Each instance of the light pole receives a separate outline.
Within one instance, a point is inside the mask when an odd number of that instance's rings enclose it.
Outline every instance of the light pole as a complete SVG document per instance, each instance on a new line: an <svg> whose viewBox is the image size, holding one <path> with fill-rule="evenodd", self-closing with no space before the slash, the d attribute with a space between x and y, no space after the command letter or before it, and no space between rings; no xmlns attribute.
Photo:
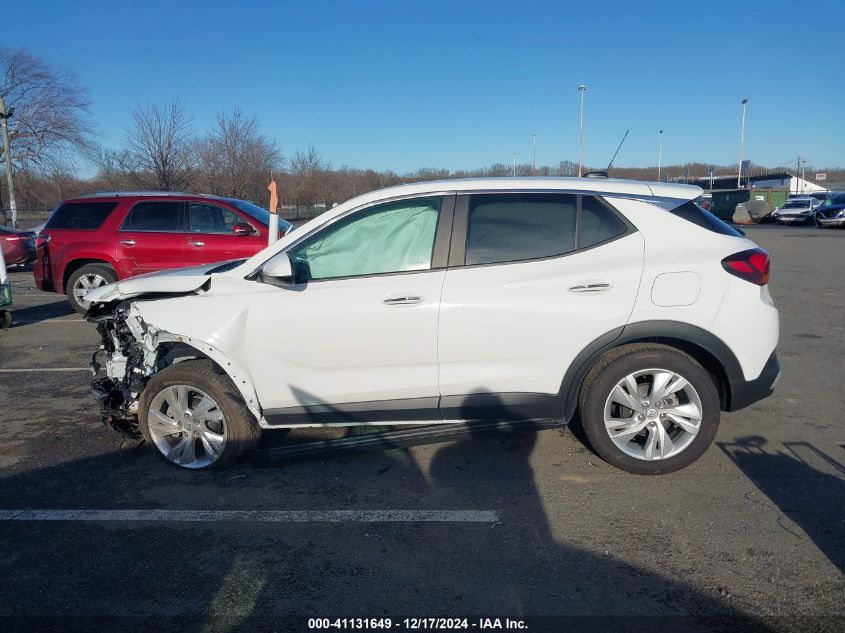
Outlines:
<svg viewBox="0 0 845 633"><path fill-rule="evenodd" d="M532 162L532 175L536 176L536 130L532 134L533 145Z"/></svg>
<svg viewBox="0 0 845 633"><path fill-rule="evenodd" d="M583 125L584 103L584 94L588 88L585 84L581 84L577 87L580 94L580 121L579 130L580 128L579 137L579 163L578 176L582 176L583 154Z"/></svg>
<svg viewBox="0 0 845 633"><path fill-rule="evenodd" d="M4 99L0 95L0 119L2 122L2 131L6 170L7 180L9 192L9 202L11 217L11 224L13 228L17 228L17 212L12 170L12 162L10 148L10 139L8 129L8 120L14 113L14 108L10 108L7 112Z"/></svg>
<svg viewBox="0 0 845 633"><path fill-rule="evenodd" d="M512 171L512 176L515 177L516 175L516 157L517 155L515 151L512 155L513 164Z"/></svg>
<svg viewBox="0 0 845 633"><path fill-rule="evenodd" d="M739 189L741 185L742 166L743 156L744 134L747 104L749 99L744 97L741 101L743 107L742 112L742 119L741 130L740 145L739 160L737 182L737 189Z"/></svg>
<svg viewBox="0 0 845 633"><path fill-rule="evenodd" d="M663 139L663 129L659 129L659 145L658 166L657 181L660 182L661 174L662 155Z"/></svg>

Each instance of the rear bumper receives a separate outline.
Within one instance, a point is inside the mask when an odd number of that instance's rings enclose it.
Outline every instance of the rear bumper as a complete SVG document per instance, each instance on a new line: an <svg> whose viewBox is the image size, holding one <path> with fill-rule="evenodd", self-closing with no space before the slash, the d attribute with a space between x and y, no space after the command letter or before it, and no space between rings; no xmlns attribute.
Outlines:
<svg viewBox="0 0 845 633"><path fill-rule="evenodd" d="M726 411L737 411L771 395L780 379L781 375L781 366L774 351L766 363L759 377L750 381L742 380L730 380L730 401Z"/></svg>

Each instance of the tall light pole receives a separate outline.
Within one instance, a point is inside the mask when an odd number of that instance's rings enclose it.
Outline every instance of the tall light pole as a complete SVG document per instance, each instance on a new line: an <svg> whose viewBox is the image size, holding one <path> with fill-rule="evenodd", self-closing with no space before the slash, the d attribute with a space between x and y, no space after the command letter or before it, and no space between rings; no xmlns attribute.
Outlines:
<svg viewBox="0 0 845 633"><path fill-rule="evenodd" d="M533 145L532 162L532 175L536 175L536 131L533 131L532 134Z"/></svg>
<svg viewBox="0 0 845 633"><path fill-rule="evenodd" d="M661 176L662 153L663 141L663 129L659 129L659 144L658 167L657 180L659 183Z"/></svg>
<svg viewBox="0 0 845 633"><path fill-rule="evenodd" d="M583 125L584 103L584 94L588 88L585 84L581 84L577 87L580 94L580 104L579 147L579 163L578 176L582 176L583 154Z"/></svg>
<svg viewBox="0 0 845 633"><path fill-rule="evenodd" d="M744 134L747 104L749 99L744 97L741 101L743 107L742 112L742 120L741 129L740 146L739 159L737 183L737 189L739 189L741 185L742 166L743 156Z"/></svg>
<svg viewBox="0 0 845 633"><path fill-rule="evenodd" d="M513 164L512 171L512 176L515 177L516 175L516 158L517 154L515 151L512 155Z"/></svg>
<svg viewBox="0 0 845 633"><path fill-rule="evenodd" d="M12 169L12 162L10 148L10 139L8 129L8 119L14 114L14 108L10 108L7 112L4 99L0 95L0 121L2 121L2 132L5 160L7 180L9 192L9 202L11 217L11 223L12 227L17 228L17 212Z"/></svg>

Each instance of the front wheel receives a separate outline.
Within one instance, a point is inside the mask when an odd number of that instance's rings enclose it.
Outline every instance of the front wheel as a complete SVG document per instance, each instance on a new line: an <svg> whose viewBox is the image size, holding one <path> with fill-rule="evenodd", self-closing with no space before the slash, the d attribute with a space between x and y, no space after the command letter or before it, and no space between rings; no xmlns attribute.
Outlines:
<svg viewBox="0 0 845 633"><path fill-rule="evenodd" d="M140 400L139 413L139 425L144 439L155 447L160 456L169 463L188 469L218 468L228 466L244 451L253 447L259 442L260 430L252 414L247 408L235 386L225 374L217 372L210 360L193 360L176 363L153 376L146 386Z"/></svg>
<svg viewBox="0 0 845 633"><path fill-rule="evenodd" d="M585 377L580 396L580 410L584 432L595 451L609 463L634 474L664 474L684 468L698 459L711 444L717 431L720 417L720 400L713 378L700 364L687 354L667 346L648 344L633 344L611 351L596 364Z"/></svg>

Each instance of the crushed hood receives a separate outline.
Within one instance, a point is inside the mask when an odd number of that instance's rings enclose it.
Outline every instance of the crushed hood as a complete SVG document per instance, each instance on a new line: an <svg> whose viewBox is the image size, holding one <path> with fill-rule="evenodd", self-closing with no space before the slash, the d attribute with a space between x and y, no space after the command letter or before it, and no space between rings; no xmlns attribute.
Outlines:
<svg viewBox="0 0 845 633"><path fill-rule="evenodd" d="M222 266L227 262L217 262L199 266L173 269L130 278L92 290L84 298L92 303L106 303L111 301L125 299L151 293L187 293L197 290L210 280L209 272Z"/></svg>

